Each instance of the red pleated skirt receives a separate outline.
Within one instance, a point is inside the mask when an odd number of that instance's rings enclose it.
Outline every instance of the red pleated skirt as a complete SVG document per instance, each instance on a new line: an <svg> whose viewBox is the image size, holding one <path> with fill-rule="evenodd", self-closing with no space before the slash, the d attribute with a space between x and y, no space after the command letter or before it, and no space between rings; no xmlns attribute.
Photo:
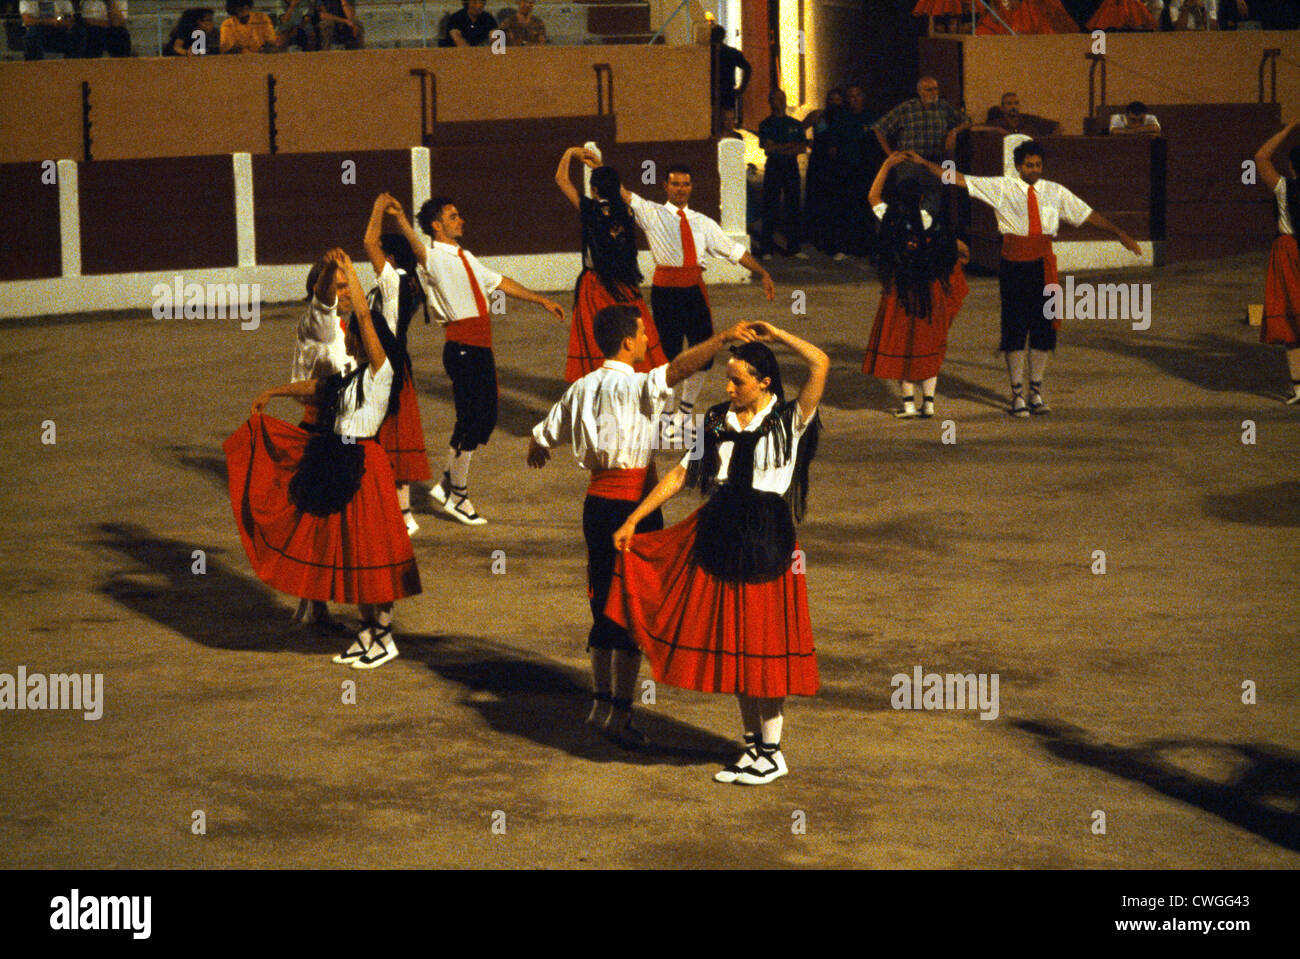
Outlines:
<svg viewBox="0 0 1300 959"><path fill-rule="evenodd" d="M1046 34L1075 33L1080 32L1079 26L1065 10L1059 0L1023 0L1009 18L1004 17L1011 28L1020 34Z"/></svg>
<svg viewBox="0 0 1300 959"><path fill-rule="evenodd" d="M575 297L565 373L566 381L573 382L603 365L605 358L595 341L593 325L596 314L603 308L621 303L608 292L596 273L591 270L584 270L579 279ZM645 361L634 366L637 372L646 372L667 362L650 311L637 290L624 286L624 294L632 298L621 302L636 307L640 312L648 338L648 346Z"/></svg>
<svg viewBox="0 0 1300 959"><path fill-rule="evenodd" d="M976 35L1010 35L1010 31L986 12L981 14L977 22ZM1004 21L1009 22L1010 13L1001 7L998 12Z"/></svg>
<svg viewBox="0 0 1300 959"><path fill-rule="evenodd" d="M411 543L397 502L395 483L388 459L380 445L372 440L358 440L364 451L364 474L354 499L340 512L323 518L300 511L289 498L289 486L310 436L309 432L268 415L254 415L224 442L230 498L243 545L257 577L278 590L300 598L347 603L387 603L422 591Z"/></svg>
<svg viewBox="0 0 1300 959"><path fill-rule="evenodd" d="M912 12L912 16L960 16L964 14L969 15L970 7L969 0L919 0Z"/></svg>
<svg viewBox="0 0 1300 959"><path fill-rule="evenodd" d="M386 417L377 433L376 438L387 454L396 483L401 484L431 479L432 475L424 439L417 394L413 382L412 372L408 362L405 379L399 393L399 408L397 413Z"/></svg>
<svg viewBox="0 0 1300 959"><path fill-rule="evenodd" d="M1263 320L1261 326L1261 342L1295 347L1300 344L1300 248L1294 235L1283 234L1277 237L1272 245L1267 269Z"/></svg>
<svg viewBox="0 0 1300 959"><path fill-rule="evenodd" d="M1098 30L1157 30L1157 24L1146 5L1138 0L1104 0L1086 24L1087 31Z"/></svg>
<svg viewBox="0 0 1300 959"><path fill-rule="evenodd" d="M947 336L951 323L969 290L961 266L957 263L950 278L947 292L937 280L931 287L931 312L928 318L911 317L902 307L894 290L883 296L879 305L862 368L864 374L887 380L906 380L916 382L938 375L946 354Z"/></svg>
<svg viewBox="0 0 1300 959"><path fill-rule="evenodd" d="M770 698L815 694L820 686L808 611L805 575L788 567L780 578L761 584L729 583L713 577L694 564L693 553L699 510L680 523L662 531L634 535L629 550L618 555L605 614L626 629L649 659L655 680L678 688Z"/></svg>

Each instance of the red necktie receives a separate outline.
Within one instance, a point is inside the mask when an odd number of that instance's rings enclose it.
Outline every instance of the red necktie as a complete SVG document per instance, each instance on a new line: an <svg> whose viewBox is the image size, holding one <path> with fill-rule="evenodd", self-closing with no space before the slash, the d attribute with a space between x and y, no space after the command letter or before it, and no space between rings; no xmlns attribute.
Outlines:
<svg viewBox="0 0 1300 959"><path fill-rule="evenodd" d="M683 254L683 267L693 267L699 265L692 233L689 227L685 211L678 210L680 221L680 229Z"/></svg>
<svg viewBox="0 0 1300 959"><path fill-rule="evenodd" d="M473 293L478 317L486 317L488 312L486 301L463 249L457 246L457 251L466 271L471 289Z"/></svg>
<svg viewBox="0 0 1300 959"><path fill-rule="evenodd" d="M1038 202L1034 186L1029 185L1027 196L1027 202L1028 236L1034 236L1042 235L1042 228Z"/></svg>

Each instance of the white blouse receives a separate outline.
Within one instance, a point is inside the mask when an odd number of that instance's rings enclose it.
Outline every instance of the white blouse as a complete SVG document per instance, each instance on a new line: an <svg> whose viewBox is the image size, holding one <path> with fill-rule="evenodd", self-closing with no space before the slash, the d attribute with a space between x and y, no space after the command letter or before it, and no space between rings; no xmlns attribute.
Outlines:
<svg viewBox="0 0 1300 959"><path fill-rule="evenodd" d="M794 407L790 456L786 463L779 465L770 465L774 459L775 438L771 433L757 443L754 451L753 489L783 495L787 492L793 480L799 440L807 429L807 423L796 400ZM728 409L725 420L727 429L738 431L755 431L760 427L767 416L774 413L778 402L774 394L765 408L757 413L743 429L734 410ZM719 467L717 481L721 484L727 477L734 442L725 440L719 447ZM684 467L689 467L693 455L689 452L680 463Z"/></svg>
<svg viewBox="0 0 1300 959"><path fill-rule="evenodd" d="M297 342L290 375L291 382L327 377L337 372L345 372L354 364L345 347L345 337L337 311L337 299L327 306L313 295L304 314L297 324Z"/></svg>
<svg viewBox="0 0 1300 959"><path fill-rule="evenodd" d="M361 439L374 437L385 417L394 374L392 362L386 362L377 373L368 365L361 375L353 378L339 394L335 423L335 432L341 436L349 436ZM364 400L359 405L357 399L358 387L364 379Z"/></svg>
<svg viewBox="0 0 1300 959"><path fill-rule="evenodd" d="M1287 200L1286 188L1287 184L1286 178L1279 178L1274 190L1278 206L1277 228L1280 234L1293 235L1295 224L1291 224Z"/></svg>
<svg viewBox="0 0 1300 959"><path fill-rule="evenodd" d="M873 205L872 209L877 219L882 222L886 214L888 206L885 202ZM931 228L933 222L930 213L923 208L920 212L922 225L923 229L928 230Z"/></svg>

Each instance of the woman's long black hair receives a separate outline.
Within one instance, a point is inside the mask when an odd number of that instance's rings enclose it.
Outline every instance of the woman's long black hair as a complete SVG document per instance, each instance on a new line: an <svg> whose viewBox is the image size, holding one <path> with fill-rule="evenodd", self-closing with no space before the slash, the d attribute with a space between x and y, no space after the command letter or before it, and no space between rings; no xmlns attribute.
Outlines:
<svg viewBox="0 0 1300 959"><path fill-rule="evenodd" d="M917 181L910 179L897 180L887 198L888 208L881 225L876 257L876 267L886 295L892 290L908 315L920 318L929 318L931 310L931 286L937 279L945 288L958 257L955 239L936 221L928 231L924 228L921 217L921 188Z"/></svg>
<svg viewBox="0 0 1300 959"><path fill-rule="evenodd" d="M776 407L753 435L755 442L770 433L773 437L773 462L764 464L764 468L788 462L793 438L793 417L797 400L786 401L779 365L772 350L762 342L749 342L730 347L731 354L749 366L757 380L770 379L768 390L776 399ZM708 410L702 432L703 454L688 465L685 483L707 495L717 487L716 477L720 467L719 445L727 431L725 417L730 403L721 403ZM809 466L817 451L821 426L819 410L808 425L798 445L794 477L785 498L796 521L803 520L809 485ZM733 452L728 482L748 476L752 484L752 470L745 469Z"/></svg>
<svg viewBox="0 0 1300 959"><path fill-rule="evenodd" d="M614 167L602 166L592 171L591 184L600 197L582 205L582 253L592 262L594 270L608 292L619 302L631 300L634 294L625 288L637 288L643 279L637 263L634 222L630 210L622 197L620 176Z"/></svg>
<svg viewBox="0 0 1300 959"><path fill-rule="evenodd" d="M377 318L373 325L385 353L393 367L393 380L387 408L388 415L394 415L400 408L400 393L410 369L409 355L407 351L407 334L410 323L417 308L423 308L426 325L430 322L425 291L417 276L417 260L409 243L403 234L390 233L380 236L381 247L386 256L391 256L399 273L398 331L394 334L383 317L382 295L378 286L371 291L368 301L372 316ZM353 314L353 324L357 317Z"/></svg>

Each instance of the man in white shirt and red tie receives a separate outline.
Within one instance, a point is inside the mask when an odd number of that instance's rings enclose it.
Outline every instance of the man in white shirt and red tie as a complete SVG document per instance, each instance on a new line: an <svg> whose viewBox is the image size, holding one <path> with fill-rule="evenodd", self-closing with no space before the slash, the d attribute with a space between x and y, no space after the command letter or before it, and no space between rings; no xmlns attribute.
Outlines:
<svg viewBox="0 0 1300 959"><path fill-rule="evenodd" d="M688 345L703 343L714 334L700 258L704 256L723 258L744 266L760 279L764 295L770 302L775 296L775 287L769 274L740 243L731 240L715 220L688 208L693 185L689 167L680 163L668 167L665 180L666 204L651 203L623 187L622 194L640 228L645 232L655 264L650 302L653 319L666 357L671 361ZM694 403L703 387L703 371L687 378L678 393L677 414L689 431Z"/></svg>
<svg viewBox="0 0 1300 959"><path fill-rule="evenodd" d="M642 655L626 630L604 615L616 558L613 536L657 482L652 459L658 418L673 396L673 386L704 367L727 342L757 340L745 322L710 337L647 373L635 373L633 366L644 360L649 341L638 308L622 303L599 310L593 325L594 338L606 359L602 366L574 382L532 433L527 458L530 468L542 468L548 463L551 448L571 442L579 465L591 474L583 511L583 530L588 552L588 592L593 619L588 641L593 675L593 705L586 722L627 747L645 744L644 734L630 724L633 697ZM638 533L663 529L662 515L657 509L637 526Z"/></svg>
<svg viewBox="0 0 1300 959"><path fill-rule="evenodd" d="M428 250L403 218L400 223L420 265L419 273L430 307L447 336L442 361L452 385L456 419L451 437L447 468L431 494L449 516L466 525L482 525L487 521L475 511L468 494L468 473L473 450L487 442L497 422L498 392L487 297L498 288L509 297L539 304L563 322L566 314L559 304L486 267L457 243L464 231L464 221L451 198L440 195L421 205L416 222L434 240Z"/></svg>
<svg viewBox="0 0 1300 959"><path fill-rule="evenodd" d="M1051 241L1062 221L1077 227L1086 223L1114 234L1122 245L1136 255L1142 254L1138 243L1062 185L1042 178L1044 151L1035 141L1027 140L1014 148L1013 157L1016 173L991 178L955 173L955 185L994 208L1003 242L999 270L1001 305L1001 350L1006 355L1012 398L1009 413L1021 418L1050 412L1043 395L1043 382L1049 353L1055 349L1060 318L1049 319L1047 285L1060 283ZM944 173L939 166L912 153L908 157L941 177ZM1029 382L1028 401L1023 390L1028 340Z"/></svg>

